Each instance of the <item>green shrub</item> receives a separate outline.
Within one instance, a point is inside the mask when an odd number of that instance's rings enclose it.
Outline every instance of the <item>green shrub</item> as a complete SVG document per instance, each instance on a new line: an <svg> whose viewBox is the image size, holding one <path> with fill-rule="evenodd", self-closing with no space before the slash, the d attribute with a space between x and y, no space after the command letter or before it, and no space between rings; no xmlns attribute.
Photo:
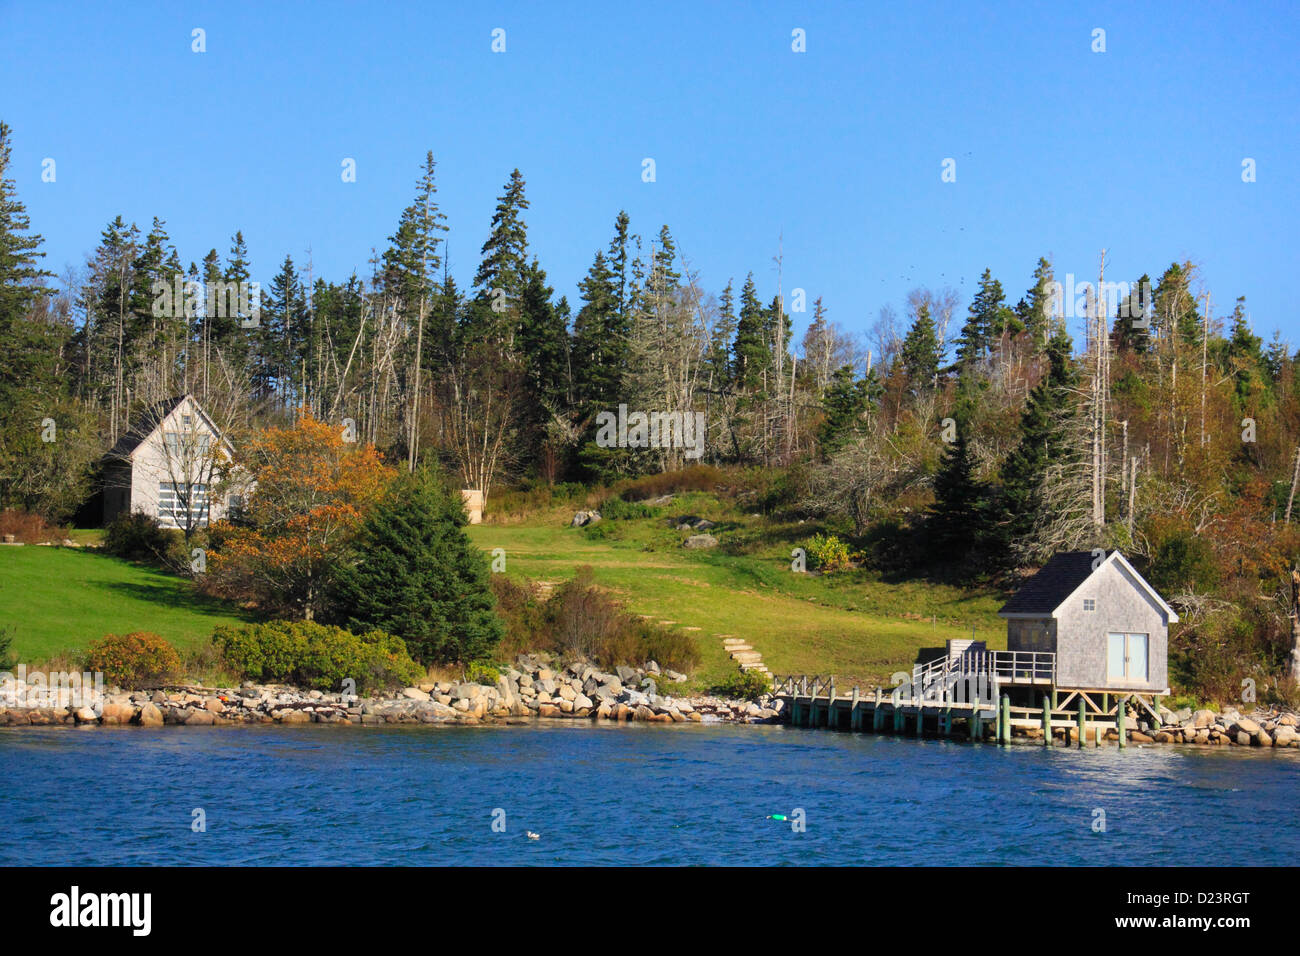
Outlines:
<svg viewBox="0 0 1300 956"><path fill-rule="evenodd" d="M16 667L18 662L18 658L10 653L12 641L12 635L8 628L0 627L0 671L9 671Z"/></svg>
<svg viewBox="0 0 1300 956"><path fill-rule="evenodd" d="M638 501L691 491L712 491L720 485L726 476L715 466L696 464L678 470L645 475L619 484L620 496L624 501Z"/></svg>
<svg viewBox="0 0 1300 956"><path fill-rule="evenodd" d="M500 676L498 668L491 661L471 661L466 668L466 681L490 686L495 685Z"/></svg>
<svg viewBox="0 0 1300 956"><path fill-rule="evenodd" d="M121 515L105 528L102 547L107 553L130 561L145 562L163 566L188 567L188 562L184 558L184 539L181 531L165 529L159 526L155 519L142 512Z"/></svg>
<svg viewBox="0 0 1300 956"><path fill-rule="evenodd" d="M761 672L752 670L750 671L740 671L722 680L711 689L715 695L731 699L742 699L755 701L765 694L770 693L772 687L770 678Z"/></svg>
<svg viewBox="0 0 1300 956"><path fill-rule="evenodd" d="M342 689L345 678L355 680L358 693L411 685L424 675L424 670L411 659L402 640L379 630L356 635L346 630L313 622L272 621L264 624L218 628L213 640L221 650L228 665L250 680L336 691Z"/></svg>
<svg viewBox="0 0 1300 956"><path fill-rule="evenodd" d="M582 567L574 578L558 587L545 607L532 641L533 649L552 651L568 657L590 659L607 668L623 664L641 665L650 659L675 670L689 671L699 664L700 654L694 638L686 632L669 630L628 612L616 601L595 585L592 568Z"/></svg>
<svg viewBox="0 0 1300 956"><path fill-rule="evenodd" d="M611 520L621 520L645 518L652 518L658 516L659 508L637 502L630 502L618 497L611 497L602 504L599 509L602 519Z"/></svg>
<svg viewBox="0 0 1300 956"><path fill-rule="evenodd" d="M825 573L830 573L847 567L849 563L849 547L835 535L823 535L818 533L804 545L812 567Z"/></svg>
<svg viewBox="0 0 1300 956"><path fill-rule="evenodd" d="M107 684L133 689L152 684L164 683L177 677L181 669L180 655L169 642L155 634L147 632L134 632L124 635L109 635L88 645L85 658L85 669L92 672L102 672Z"/></svg>

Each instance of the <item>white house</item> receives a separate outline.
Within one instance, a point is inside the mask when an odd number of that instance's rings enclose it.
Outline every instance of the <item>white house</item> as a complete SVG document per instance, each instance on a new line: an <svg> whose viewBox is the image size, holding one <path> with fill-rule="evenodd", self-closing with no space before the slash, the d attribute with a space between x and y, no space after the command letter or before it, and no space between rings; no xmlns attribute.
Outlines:
<svg viewBox="0 0 1300 956"><path fill-rule="evenodd" d="M165 400L145 410L105 456L103 500L105 524L122 515L140 511L156 519L161 526L189 531L220 519L243 506L243 494L222 475L233 456L233 447L194 398L189 394Z"/></svg>

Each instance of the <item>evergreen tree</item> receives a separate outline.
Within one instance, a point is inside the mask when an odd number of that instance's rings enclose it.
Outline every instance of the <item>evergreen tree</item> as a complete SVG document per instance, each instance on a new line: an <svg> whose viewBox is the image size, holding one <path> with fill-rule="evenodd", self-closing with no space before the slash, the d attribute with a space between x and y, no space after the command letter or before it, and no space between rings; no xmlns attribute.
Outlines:
<svg viewBox="0 0 1300 956"><path fill-rule="evenodd" d="M969 308L969 316L959 336L957 355L958 361L962 366L969 367L987 357L993 345L1005 334L1014 334L1022 330L1014 311L1005 305L1003 289L999 281L992 278L990 270L986 268L980 278L979 289Z"/></svg>
<svg viewBox="0 0 1300 956"><path fill-rule="evenodd" d="M736 328L736 337L732 347L733 363L733 381L743 388L752 389L758 387L770 357L764 337L765 315L758 298L751 271L741 289L739 317Z"/></svg>
<svg viewBox="0 0 1300 956"><path fill-rule="evenodd" d="M352 561L337 573L332 599L340 621L353 630L380 629L403 638L413 658L425 664L474 661L488 656L501 638L504 628L494 611L495 601L489 584L490 570L484 554L472 545L463 528L467 521L460 495L448 487L441 475L425 468L399 476L359 531Z"/></svg>
<svg viewBox="0 0 1300 956"><path fill-rule="evenodd" d="M1040 505L1039 492L1050 465L1070 451L1069 424L1075 413L1072 391L1076 385L1076 374L1071 362L1072 342L1063 327L1056 330L1048 345L1049 371L1031 391L1021 417L1019 442L1003 463L1000 472L998 559L1003 566L1011 566L1018 549L1014 546L1032 532Z"/></svg>
<svg viewBox="0 0 1300 956"><path fill-rule="evenodd" d="M1190 263L1172 263L1161 277L1154 290L1153 321L1163 331L1176 335L1180 342L1191 345L1200 345L1203 322L1190 289L1193 268Z"/></svg>
<svg viewBox="0 0 1300 956"><path fill-rule="evenodd" d="M1245 296L1237 299L1231 318L1230 336L1226 344L1227 357L1226 370L1233 380L1235 395L1239 408L1245 408L1265 390L1268 379L1268 364L1262 348L1262 339L1251 330L1245 311Z"/></svg>
<svg viewBox="0 0 1300 956"><path fill-rule="evenodd" d="M969 427L965 420L958 420L956 439L947 445L934 481L935 500L926 526L931 552L937 563L960 567L982 552L987 543L988 535L987 509L988 489L977 478L967 435Z"/></svg>
<svg viewBox="0 0 1300 956"><path fill-rule="evenodd" d="M824 418L818 434L819 449L823 458L830 458L856 436L862 433L865 423L864 418L871 406L870 382L866 379L854 380L852 367L846 365L834 371L822 402Z"/></svg>
<svg viewBox="0 0 1300 956"><path fill-rule="evenodd" d="M521 214L529 207L522 174L515 168L498 202L491 223L491 231L481 250L481 261L472 284L477 291L471 318L477 334L512 351L518 316L518 300L523 288L527 266L527 230Z"/></svg>
<svg viewBox="0 0 1300 956"><path fill-rule="evenodd" d="M730 345L735 334L736 324L734 305L733 282L729 279L719 301L717 316L710 332L710 340L705 362L706 377L710 387L716 390L726 390L731 383Z"/></svg>
<svg viewBox="0 0 1300 956"><path fill-rule="evenodd" d="M631 291L629 284L631 278L629 271L630 218L626 212L621 210L616 219L615 226L615 234L610 244L606 257L609 269L615 303L614 310L618 317L625 322L628 316Z"/></svg>
<svg viewBox="0 0 1300 956"><path fill-rule="evenodd" d="M579 286L583 302L574 321L572 351L576 398L587 415L603 407L616 405L621 398L627 341L618 313L617 294L604 254L598 251L589 272Z"/></svg>
<svg viewBox="0 0 1300 956"><path fill-rule="evenodd" d="M519 344L532 405L538 422L544 422L551 413L566 405L570 390L568 377L569 359L569 343L565 317L551 301L553 289L546 285L546 275L535 258L527 268L520 300L520 323Z"/></svg>
<svg viewBox="0 0 1300 956"><path fill-rule="evenodd" d="M1035 348L1039 350L1045 349L1051 330L1055 292L1054 278L1051 265L1046 258L1040 257L1033 273L1034 283L1017 305L1015 310L1017 322L1030 336Z"/></svg>
<svg viewBox="0 0 1300 956"><path fill-rule="evenodd" d="M1142 354L1150 349L1153 331L1154 303L1149 301L1151 285L1149 275L1143 274L1139 280L1131 286L1128 296L1118 304L1116 317L1112 329L1112 340L1117 351L1132 351Z"/></svg>
<svg viewBox="0 0 1300 956"><path fill-rule="evenodd" d="M923 303L918 308L916 318L907 335L902 346L900 356L903 368L913 391L918 393L935 387L940 360L939 356L937 331L927 305Z"/></svg>

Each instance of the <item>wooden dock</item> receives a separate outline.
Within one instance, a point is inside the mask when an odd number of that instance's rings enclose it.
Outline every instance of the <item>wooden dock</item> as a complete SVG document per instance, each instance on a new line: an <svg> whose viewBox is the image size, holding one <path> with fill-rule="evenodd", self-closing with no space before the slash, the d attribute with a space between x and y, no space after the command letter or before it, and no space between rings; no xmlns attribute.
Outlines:
<svg viewBox="0 0 1300 956"><path fill-rule="evenodd" d="M1049 747L1056 741L1100 746L1104 740L1111 739L1121 748L1128 744L1128 735L1147 714L1158 727L1159 698L1136 693L1081 689L1063 690L1048 682L1042 689L1040 706L1013 705L1009 691L1019 686L1021 698L1026 684L1040 685L1039 675L1029 672L1016 682L994 681L973 694L965 693L959 682L905 682L892 689L878 688L866 693L856 685L847 693L838 693L833 676L798 676L774 677L774 696L782 700L792 726L1011 743L1013 736L1038 739Z"/></svg>

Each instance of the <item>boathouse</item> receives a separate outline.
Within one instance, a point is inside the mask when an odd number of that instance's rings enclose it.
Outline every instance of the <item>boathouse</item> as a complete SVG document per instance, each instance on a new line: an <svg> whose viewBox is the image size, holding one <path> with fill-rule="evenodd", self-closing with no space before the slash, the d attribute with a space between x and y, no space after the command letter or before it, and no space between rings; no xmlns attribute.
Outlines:
<svg viewBox="0 0 1300 956"><path fill-rule="evenodd" d="M1053 686L1061 690L1132 691L1161 696L1168 694L1168 629L1179 617L1118 550L1106 555L1101 550L1058 553L1014 594L998 613L1007 623L1007 652L1013 654L1052 655Z"/></svg>
<svg viewBox="0 0 1300 956"><path fill-rule="evenodd" d="M1104 736L1124 747L1130 730L1160 726L1160 698L1167 694L1168 627L1179 617L1121 553L1097 550L1056 554L1011 597L998 614L1007 621L1007 650L989 650L985 642L966 639L949 641L946 648L923 648L910 675L896 674L894 687L866 693L854 685L850 695L836 694L835 677L801 676L774 677L774 695L783 699L795 726L904 731L952 736L960 723L971 740L982 740L991 730L993 739L1007 744L1015 733L1035 737L1050 745L1055 739L1100 745Z"/></svg>

